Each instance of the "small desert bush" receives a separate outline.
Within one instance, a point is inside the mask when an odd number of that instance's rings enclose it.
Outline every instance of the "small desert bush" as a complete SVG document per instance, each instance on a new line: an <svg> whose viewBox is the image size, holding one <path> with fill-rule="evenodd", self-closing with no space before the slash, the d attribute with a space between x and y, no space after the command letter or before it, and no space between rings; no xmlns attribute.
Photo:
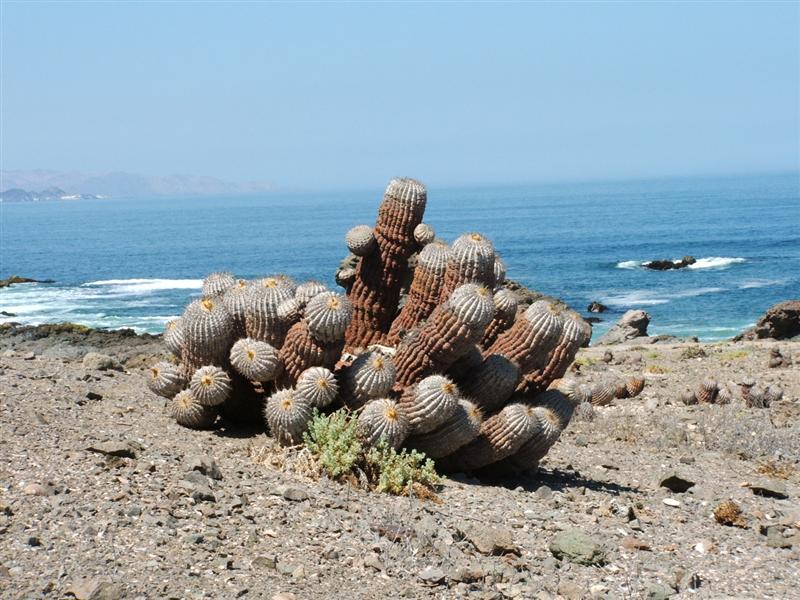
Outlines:
<svg viewBox="0 0 800 600"><path fill-rule="evenodd" d="M435 470L434 463L421 452L407 450L397 451L381 441L377 446L365 448L358 439L356 415L341 409L329 415L315 413L304 436L305 445L317 463L320 471L332 479L354 483L366 481L368 487L379 492L400 495L418 495L434 498L432 491L441 481Z"/></svg>
<svg viewBox="0 0 800 600"><path fill-rule="evenodd" d="M654 364L646 367L646 371L653 374L665 374L669 372L669 369L660 365Z"/></svg>
<svg viewBox="0 0 800 600"><path fill-rule="evenodd" d="M749 354L749 352L745 350L738 350L729 352L720 355L720 361L727 361L741 359L747 357Z"/></svg>
<svg viewBox="0 0 800 600"><path fill-rule="evenodd" d="M704 351L702 347L696 346L691 346L684 349L681 353L680 357L683 359L688 359L701 358L707 356L706 352Z"/></svg>
<svg viewBox="0 0 800 600"><path fill-rule="evenodd" d="M316 413L312 419L308 430L304 435L305 444L318 461L321 469L331 478L336 479L352 472L362 454L363 450L357 434L357 419L351 418L345 411L338 411L326 416Z"/></svg>

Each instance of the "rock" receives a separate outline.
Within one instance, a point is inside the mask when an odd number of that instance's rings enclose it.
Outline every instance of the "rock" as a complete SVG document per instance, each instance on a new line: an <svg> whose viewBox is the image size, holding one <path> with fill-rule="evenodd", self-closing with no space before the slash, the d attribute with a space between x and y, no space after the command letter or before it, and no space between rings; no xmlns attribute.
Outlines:
<svg viewBox="0 0 800 600"><path fill-rule="evenodd" d="M123 370L120 364L113 358L107 355L95 352L89 352L84 357L82 363L84 369L91 370L101 370L99 371L112 370L121 371Z"/></svg>
<svg viewBox="0 0 800 600"><path fill-rule="evenodd" d="M553 494L552 489L545 485L541 485L534 493L537 499L544 500L548 500L552 498Z"/></svg>
<svg viewBox="0 0 800 600"><path fill-rule="evenodd" d="M455 567L447 573L447 578L452 581L458 582L471 583L483 580L486 576L485 570L475 564L471 566L465 566Z"/></svg>
<svg viewBox="0 0 800 600"><path fill-rule="evenodd" d="M767 538L766 543L768 547L780 549L789 549L793 546L791 539L787 538L783 536L783 528L777 525L774 525L766 527L765 534Z"/></svg>
<svg viewBox="0 0 800 600"><path fill-rule="evenodd" d="M428 585L438 585L444 582L445 576L444 572L439 567L429 566L419 573L419 578Z"/></svg>
<svg viewBox="0 0 800 600"><path fill-rule="evenodd" d="M189 471L198 471L204 475L216 480L222 480L222 475L214 459L207 456L191 456L186 459L186 466Z"/></svg>
<svg viewBox="0 0 800 600"><path fill-rule="evenodd" d="M273 555L271 556L266 556L262 555L254 558L252 562L252 566L263 569L276 569L277 563L277 557Z"/></svg>
<svg viewBox="0 0 800 600"><path fill-rule="evenodd" d="M631 550L651 551L650 545L643 541L631 536L626 536L628 537L623 538L621 545L625 548Z"/></svg>
<svg viewBox="0 0 800 600"><path fill-rule="evenodd" d="M670 498L666 498L662 500L663 504L664 504L671 507L678 507L681 505L680 501Z"/></svg>
<svg viewBox="0 0 800 600"><path fill-rule="evenodd" d="M559 584L557 589L558 595L570 600L580 600L587 597L584 592L585 591L581 586L569 581L564 581Z"/></svg>
<svg viewBox="0 0 800 600"><path fill-rule="evenodd" d="M37 536L30 536L27 541L27 544L32 547L38 547L42 545L40 538Z"/></svg>
<svg viewBox="0 0 800 600"><path fill-rule="evenodd" d="M558 559L589 566L607 564L607 553L599 542L577 529L570 529L557 534L551 541L549 545L550 552Z"/></svg>
<svg viewBox="0 0 800 600"><path fill-rule="evenodd" d="M29 283L54 283L54 280L49 279L45 280L39 280L20 276L16 275L13 275L5 279L0 279L0 288L9 287L14 284Z"/></svg>
<svg viewBox="0 0 800 600"><path fill-rule="evenodd" d="M609 309L600 302L594 301L589 304L587 308L588 312L593 313L602 313L607 311Z"/></svg>
<svg viewBox="0 0 800 600"><path fill-rule="evenodd" d="M514 543L511 531L507 529L496 529L481 525L471 525L460 530L462 534L467 540L471 542L478 552L488 555L499 555L509 553L514 553L518 554L519 550Z"/></svg>
<svg viewBox="0 0 800 600"><path fill-rule="evenodd" d="M185 475L183 479L180 483L180 487L186 490L196 503L205 502L216 502L216 498L209 486L207 478L198 471L192 471Z"/></svg>
<svg viewBox="0 0 800 600"><path fill-rule="evenodd" d="M646 600L666 600L675 594L675 591L669 586L660 583L649 586L645 596Z"/></svg>
<svg viewBox="0 0 800 600"><path fill-rule="evenodd" d="M660 401L657 397L649 397L646 401L644 406L647 411L652 412L660 406Z"/></svg>
<svg viewBox="0 0 800 600"><path fill-rule="evenodd" d="M678 475L679 474L673 472L664 476L660 479L659 486L666 488L675 493L684 493L695 485L695 483Z"/></svg>
<svg viewBox="0 0 800 600"><path fill-rule="evenodd" d="M734 337L734 341L770 338L775 339L789 339L800 335L800 300L790 300L771 306L758 321L755 326Z"/></svg>
<svg viewBox="0 0 800 600"><path fill-rule="evenodd" d="M657 260L646 262L641 265L648 269L663 271L668 270L685 268L696 263L696 258L687 255L679 261L665 260Z"/></svg>
<svg viewBox="0 0 800 600"><path fill-rule="evenodd" d="M96 579L84 579L72 584L67 592L72 595L78 600L117 600L124 597L125 591L121 585Z"/></svg>
<svg viewBox="0 0 800 600"><path fill-rule="evenodd" d="M132 445L126 441L106 441L91 446L86 449L89 451L94 452L110 456L114 456L133 459L136 458L136 453Z"/></svg>
<svg viewBox="0 0 800 600"><path fill-rule="evenodd" d="M640 310L630 310L624 314L622 318L605 334L598 339L594 345L607 345L618 344L638 338L647 336L647 330L650 320L650 315L644 311Z"/></svg>
<svg viewBox="0 0 800 600"><path fill-rule="evenodd" d="M307 491L303 489L289 486L283 489L281 494L284 499L291 501L300 502L306 500L310 497Z"/></svg>
<svg viewBox="0 0 800 600"><path fill-rule="evenodd" d="M51 494L51 490L49 490L44 486L40 484L36 483L29 483L22 488L22 493L26 495L47 496Z"/></svg>
<svg viewBox="0 0 800 600"><path fill-rule="evenodd" d="M289 592L280 592L272 596L272 600L296 600L296 596L293 594Z"/></svg>
<svg viewBox="0 0 800 600"><path fill-rule="evenodd" d="M787 499L789 496L786 487L783 483L776 481L764 481L755 484L751 484L748 486L754 494L761 496L780 499Z"/></svg>
<svg viewBox="0 0 800 600"><path fill-rule="evenodd" d="M384 571L384 566L378 555L373 552L370 552L365 556L364 561L364 566L371 568L377 571Z"/></svg>

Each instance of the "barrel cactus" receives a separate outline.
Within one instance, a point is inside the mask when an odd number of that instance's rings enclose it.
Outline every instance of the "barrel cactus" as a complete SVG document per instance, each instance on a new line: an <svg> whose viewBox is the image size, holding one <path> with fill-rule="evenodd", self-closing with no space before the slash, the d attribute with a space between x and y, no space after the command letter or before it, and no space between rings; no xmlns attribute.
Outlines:
<svg viewBox="0 0 800 600"><path fill-rule="evenodd" d="M423 220L427 199L426 187L413 179L397 178L387 185L374 225L358 225L344 235L348 252L335 277L346 292L338 294L317 280L295 284L289 275L277 274L247 281L226 272L213 273L204 280L202 296L189 304L181 317L167 325L163 340L178 363L160 362L147 371L147 387L169 400L169 412L178 423L189 428L210 428L218 422L268 430L281 445L301 444L315 412L352 411L361 445L418 450L435 459L441 471L515 471L535 469L578 410L580 415L619 396L636 396L645 384L641 377L593 387L563 379L579 348L588 342L592 327L558 300L541 297L531 305L517 283L506 280L506 267L488 237L472 231L447 244ZM758 391L768 399L778 396L779 389ZM744 395L755 388L742 386Z"/></svg>

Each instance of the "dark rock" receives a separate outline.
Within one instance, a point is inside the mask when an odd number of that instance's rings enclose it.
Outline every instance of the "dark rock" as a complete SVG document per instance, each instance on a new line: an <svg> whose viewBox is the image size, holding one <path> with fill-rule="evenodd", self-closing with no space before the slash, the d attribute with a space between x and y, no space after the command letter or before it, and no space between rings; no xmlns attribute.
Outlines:
<svg viewBox="0 0 800 600"><path fill-rule="evenodd" d="M282 495L284 499L292 501L299 502L309 499L309 495L307 491L303 489L294 487L287 487L282 491Z"/></svg>
<svg viewBox="0 0 800 600"><path fill-rule="evenodd" d="M101 394L94 392L90 391L85 395L86 399L95 401L98 400L102 400L103 396Z"/></svg>
<svg viewBox="0 0 800 600"><path fill-rule="evenodd" d="M553 556L561 560L567 560L571 562L588 566L595 565L604 565L607 561L607 552L599 542L579 530L571 529L558 534L550 541L549 548Z"/></svg>
<svg viewBox="0 0 800 600"><path fill-rule="evenodd" d="M594 301L589 304L587 308L588 312L595 313L600 313L605 312L609 309L606 306L596 301Z"/></svg>
<svg viewBox="0 0 800 600"><path fill-rule="evenodd" d="M108 441L95 444L87 448L88 451L94 452L110 456L115 456L123 458L136 458L135 450L129 442L121 441Z"/></svg>
<svg viewBox="0 0 800 600"><path fill-rule="evenodd" d="M507 529L496 529L481 525L471 525L460 530L460 532L480 553L490 555L497 555L509 553L514 553L518 554L519 550L514 543L511 531Z"/></svg>
<svg viewBox="0 0 800 600"><path fill-rule="evenodd" d="M695 485L696 483L682 477L675 473L670 473L660 478L659 486L666 488L673 492L680 493L684 493Z"/></svg>
<svg viewBox="0 0 800 600"><path fill-rule="evenodd" d="M589 323L592 324L603 322L603 319L601 319L597 317L584 317L584 320Z"/></svg>
<svg viewBox="0 0 800 600"><path fill-rule="evenodd" d="M27 541L27 544L32 547L38 547L42 545L40 538L37 536L30 536Z"/></svg>
<svg viewBox="0 0 800 600"><path fill-rule="evenodd" d="M789 497L786 487L783 483L776 481L766 481L748 485L748 487L752 490L754 494L761 496L780 499L786 499Z"/></svg>
<svg viewBox="0 0 800 600"><path fill-rule="evenodd" d="M11 277L4 279L0 279L0 288L9 287L14 284L27 283L54 283L54 281L50 279L44 280L39 280L20 276L16 275L12 275Z"/></svg>
<svg viewBox="0 0 800 600"><path fill-rule="evenodd" d="M733 341L770 338L775 339L789 339L800 335L800 300L789 300L770 307L754 326L735 337Z"/></svg>
<svg viewBox="0 0 800 600"><path fill-rule="evenodd" d="M186 466L189 471L197 471L204 475L216 480L222 480L222 474L213 458L206 456L189 456L186 461Z"/></svg>
<svg viewBox="0 0 800 600"><path fill-rule="evenodd" d="M647 312L640 310L630 310L624 314L622 318L605 334L593 345L607 345L623 343L638 338L647 336L647 330L650 320L650 316Z"/></svg>
<svg viewBox="0 0 800 600"><path fill-rule="evenodd" d="M656 260L644 263L641 265L648 269L661 271L684 268L696 263L696 259L691 256L685 256L680 261L662 260Z"/></svg>

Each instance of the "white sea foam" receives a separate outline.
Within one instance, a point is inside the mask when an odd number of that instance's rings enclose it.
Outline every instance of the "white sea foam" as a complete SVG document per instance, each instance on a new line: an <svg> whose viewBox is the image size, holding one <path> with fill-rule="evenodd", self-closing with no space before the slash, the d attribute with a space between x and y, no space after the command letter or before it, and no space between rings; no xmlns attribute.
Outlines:
<svg viewBox="0 0 800 600"><path fill-rule="evenodd" d="M764 279L753 279L742 282L739 286L739 289L752 289L756 288L769 287L775 285L780 285L785 283L788 281L785 279L778 279L774 280Z"/></svg>
<svg viewBox="0 0 800 600"><path fill-rule="evenodd" d="M202 289L203 279L112 279L110 280L102 280L85 283L82 287L101 287L110 286L113 293L141 294L155 291L177 289Z"/></svg>
<svg viewBox="0 0 800 600"><path fill-rule="evenodd" d="M714 268L718 269L727 267L731 265L746 262L746 258L736 257L707 257L698 259L694 264L687 266L690 270Z"/></svg>
<svg viewBox="0 0 800 600"><path fill-rule="evenodd" d="M635 269L640 267L644 264L640 261L630 260L628 261L624 261L617 263L616 267L620 269Z"/></svg>
<svg viewBox="0 0 800 600"><path fill-rule="evenodd" d="M695 263L686 268L694 270L701 269L722 269L734 264L746 262L746 259L741 257L706 257L697 259ZM646 263L651 261L643 261L629 260L616 263L616 268L623 269L632 269L643 268ZM674 259L673 262L677 262L682 259Z"/></svg>
<svg viewBox="0 0 800 600"><path fill-rule="evenodd" d="M706 287L704 288L696 288L673 292L662 292L655 290L633 290L618 294L610 295L601 297L601 302L611 307L620 308L661 305L666 304L675 299L694 297L709 294L717 293L726 291L725 288L715 287Z"/></svg>

